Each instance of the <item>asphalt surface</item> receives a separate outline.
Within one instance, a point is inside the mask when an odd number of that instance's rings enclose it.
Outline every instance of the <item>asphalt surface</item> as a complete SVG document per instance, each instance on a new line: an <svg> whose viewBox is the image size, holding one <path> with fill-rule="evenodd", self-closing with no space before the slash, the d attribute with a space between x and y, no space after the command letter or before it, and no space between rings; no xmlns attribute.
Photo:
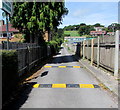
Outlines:
<svg viewBox="0 0 120 110"><path fill-rule="evenodd" d="M23 93L17 101L24 97L24 100L17 102L16 103L19 107L20 108L117 108L117 102L105 89L104 91L101 87L99 88L29 88L25 91ZM74 55L69 54L65 47L64 49L63 47L58 55L54 56L52 60L48 62L45 66L81 66L81 68L58 68L54 67L48 68L44 68L41 75L35 79L31 80L31 83L44 84L94 84L99 85L99 83L94 76L79 63L74 57Z"/></svg>

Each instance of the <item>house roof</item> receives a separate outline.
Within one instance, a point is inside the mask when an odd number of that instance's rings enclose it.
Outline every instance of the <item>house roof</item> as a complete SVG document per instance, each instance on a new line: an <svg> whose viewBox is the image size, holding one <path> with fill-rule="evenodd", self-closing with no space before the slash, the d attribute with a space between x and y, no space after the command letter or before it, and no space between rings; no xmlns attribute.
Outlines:
<svg viewBox="0 0 120 110"><path fill-rule="evenodd" d="M106 31L90 31L90 34L103 34L104 33L105 35Z"/></svg>
<svg viewBox="0 0 120 110"><path fill-rule="evenodd" d="M20 31L12 27L12 24L8 24L8 28L9 26L8 31L11 32L18 32ZM6 32L6 24L1 26L0 27L0 31L5 32Z"/></svg>
<svg viewBox="0 0 120 110"><path fill-rule="evenodd" d="M115 33L113 32L106 32L109 33Z"/></svg>

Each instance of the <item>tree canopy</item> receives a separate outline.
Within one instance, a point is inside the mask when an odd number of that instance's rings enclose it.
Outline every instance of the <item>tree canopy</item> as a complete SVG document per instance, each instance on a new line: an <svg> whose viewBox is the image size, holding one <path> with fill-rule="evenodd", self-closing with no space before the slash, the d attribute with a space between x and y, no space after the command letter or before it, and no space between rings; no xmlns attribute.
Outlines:
<svg viewBox="0 0 120 110"><path fill-rule="evenodd" d="M26 35L25 38L27 42L31 42L35 42L35 38L36 38L40 39L38 41L42 42L43 40L41 33L42 34L46 31L50 32L50 30L57 29L57 25L58 27L62 22L63 17L66 15L67 15L68 11L67 8L65 8L64 2L37 2L33 1L35 2L16 2L13 4L14 8L14 13L12 19L11 17L11 22L15 28L19 29L20 31ZM30 40L31 38L31 41Z"/></svg>
<svg viewBox="0 0 120 110"><path fill-rule="evenodd" d="M97 23L92 26L96 27L105 27L99 23Z"/></svg>
<svg viewBox="0 0 120 110"><path fill-rule="evenodd" d="M80 36L85 35L89 35L90 33L90 31L94 31L95 30L93 26L89 25L82 25L82 27L81 25L78 31L78 32Z"/></svg>

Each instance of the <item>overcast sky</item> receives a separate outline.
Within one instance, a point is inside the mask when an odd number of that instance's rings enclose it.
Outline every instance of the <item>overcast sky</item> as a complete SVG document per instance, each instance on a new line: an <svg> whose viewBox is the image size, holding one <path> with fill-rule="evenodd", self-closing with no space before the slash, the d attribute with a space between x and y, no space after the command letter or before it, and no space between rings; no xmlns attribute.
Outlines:
<svg viewBox="0 0 120 110"><path fill-rule="evenodd" d="M118 21L118 2L67 2L66 1L65 6L68 8L69 12L67 16L66 15L64 19L63 20L63 24L59 26L60 28L68 25L78 24L82 23L91 24L99 23L106 26L110 25L112 23L117 23Z"/></svg>

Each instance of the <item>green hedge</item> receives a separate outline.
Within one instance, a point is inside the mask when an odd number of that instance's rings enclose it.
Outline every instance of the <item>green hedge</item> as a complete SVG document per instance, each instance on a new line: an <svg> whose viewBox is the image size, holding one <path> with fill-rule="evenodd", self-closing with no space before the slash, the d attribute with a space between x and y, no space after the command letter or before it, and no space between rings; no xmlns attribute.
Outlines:
<svg viewBox="0 0 120 110"><path fill-rule="evenodd" d="M60 39L57 39L47 42L47 45L51 46L51 50L53 54L56 54L60 49L61 44L63 43L63 39L62 38L58 38Z"/></svg>
<svg viewBox="0 0 120 110"><path fill-rule="evenodd" d="M8 50L2 50L2 95L3 103L11 96L13 91L17 88L19 80L19 77L17 73L18 73L18 67L17 52L15 50L11 50L7 51Z"/></svg>

